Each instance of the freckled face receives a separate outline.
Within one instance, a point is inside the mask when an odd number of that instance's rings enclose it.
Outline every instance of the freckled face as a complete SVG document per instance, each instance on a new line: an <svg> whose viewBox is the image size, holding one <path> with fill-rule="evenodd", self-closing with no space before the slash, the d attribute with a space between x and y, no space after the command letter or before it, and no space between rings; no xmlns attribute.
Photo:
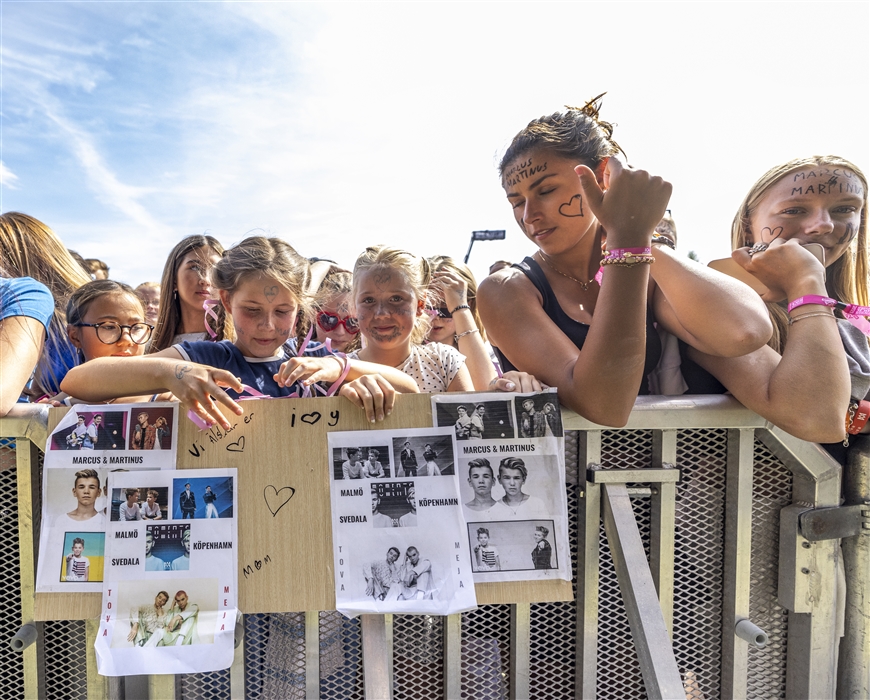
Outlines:
<svg viewBox="0 0 870 700"><path fill-rule="evenodd" d="M596 221L583 198L578 178L574 168L579 163L542 151L535 151L530 154L522 155L507 166L501 181L516 221L527 237L549 255L564 253L579 243L593 227Z"/></svg>
<svg viewBox="0 0 870 700"><path fill-rule="evenodd" d="M825 249L825 264L830 265L845 253L858 233L865 194L861 181L851 171L830 166L811 166L792 171L772 186L750 217L749 244L760 242L768 243L777 238L784 240L796 238L803 244L818 243Z"/></svg>
<svg viewBox="0 0 870 700"><path fill-rule="evenodd" d="M259 358L272 357L287 340L294 329L298 311L298 303L291 293L274 279L267 277L250 277L242 281L232 294L224 290L220 291L221 300L227 312L231 314L237 337L235 344L246 357Z"/></svg>
<svg viewBox="0 0 870 700"><path fill-rule="evenodd" d="M412 287L400 272L387 268L368 268L358 275L355 304L362 334L373 345L384 348L392 348L409 341L416 317L422 313L422 302L419 302Z"/></svg>

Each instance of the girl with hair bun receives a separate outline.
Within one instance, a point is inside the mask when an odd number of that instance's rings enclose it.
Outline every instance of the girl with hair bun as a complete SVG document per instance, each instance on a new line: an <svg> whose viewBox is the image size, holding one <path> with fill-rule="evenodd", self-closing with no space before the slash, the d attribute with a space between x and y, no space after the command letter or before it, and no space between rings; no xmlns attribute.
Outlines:
<svg viewBox="0 0 870 700"><path fill-rule="evenodd" d="M63 387L70 395L89 401L168 390L177 397L185 408L194 412L202 422L210 425L217 422L225 428L230 427L218 404L239 415L243 409L233 400L246 391L244 384L267 396L290 396L317 381L349 380L341 392L367 411L370 421L391 409L395 385L398 390L414 391L416 387L405 375L389 368L373 369L365 363L348 364L346 359L333 356L323 358L295 357L295 343L292 339L298 317L307 313L308 302L309 263L285 242L277 238L251 237L228 250L211 270L211 284L218 291L222 306L235 331L235 341L185 341L157 353L120 362L115 358L102 358L76 368L65 380ZM382 369L386 379L376 372Z"/></svg>
<svg viewBox="0 0 870 700"><path fill-rule="evenodd" d="M515 136L499 165L502 184L518 225L537 250L520 264L493 274L481 283L478 296L479 311L504 369L516 368L532 373L542 382L558 388L560 401L586 418L602 425L624 426L639 393L648 393L646 377L658 364L662 349L653 323L711 355L738 356L757 349L770 338L771 326L761 300L742 283L676 255L663 240L653 238L653 231L664 215L672 186L658 177L622 164L617 155L622 150L613 139L613 126L599 118L600 95L581 108L570 108L535 120Z"/></svg>
<svg viewBox="0 0 870 700"><path fill-rule="evenodd" d="M838 156L816 156L792 160L772 168L753 185L739 207L732 225L732 258L752 276L747 278L767 302L776 329L769 345L743 357L729 358L715 357L690 347L688 356L714 375L739 401L788 432L805 440L832 443L828 450L841 461L846 460L842 441L847 432L866 431L859 416L870 410L870 404L861 404L870 394L870 348L866 334L870 326L855 314L850 321L846 304L868 307L867 179L858 167Z"/></svg>

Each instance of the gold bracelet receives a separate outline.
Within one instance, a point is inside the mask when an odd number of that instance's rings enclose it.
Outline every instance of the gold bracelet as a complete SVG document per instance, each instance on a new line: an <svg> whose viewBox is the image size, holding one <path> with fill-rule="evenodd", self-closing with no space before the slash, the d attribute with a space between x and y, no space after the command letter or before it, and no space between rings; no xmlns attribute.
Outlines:
<svg viewBox="0 0 870 700"><path fill-rule="evenodd" d="M817 312L808 313L793 317L789 317L788 325L790 326L800 320L810 317L819 316L819 317L823 316L832 318L837 319L833 312L819 311Z"/></svg>
<svg viewBox="0 0 870 700"><path fill-rule="evenodd" d="M603 258L600 263L601 266L611 265L627 267L632 267L638 264L652 264L656 259L651 255L634 255L630 257L610 258Z"/></svg>

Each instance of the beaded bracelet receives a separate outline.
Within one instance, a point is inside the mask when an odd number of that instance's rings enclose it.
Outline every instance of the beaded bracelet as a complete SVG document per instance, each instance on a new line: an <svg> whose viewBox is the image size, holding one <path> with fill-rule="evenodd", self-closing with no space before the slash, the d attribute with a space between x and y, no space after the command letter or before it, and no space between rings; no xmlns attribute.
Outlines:
<svg viewBox="0 0 870 700"><path fill-rule="evenodd" d="M461 304L457 306L457 307L450 311L451 316L455 313L460 310L466 309L471 310L471 307L467 304Z"/></svg>
<svg viewBox="0 0 870 700"><path fill-rule="evenodd" d="M676 250L676 243L671 239L666 236L659 234L653 234L651 241L652 244L659 244L664 245L672 249L672 250Z"/></svg>
<svg viewBox="0 0 870 700"><path fill-rule="evenodd" d="M617 257L603 258L601 261L601 266L611 265L627 267L631 267L640 264L652 264L656 259L651 255L628 255L624 257Z"/></svg>
<svg viewBox="0 0 870 700"><path fill-rule="evenodd" d="M454 340L458 343L459 339L470 334L477 333L479 332L479 329L475 328L464 332L459 334L455 334L454 336Z"/></svg>

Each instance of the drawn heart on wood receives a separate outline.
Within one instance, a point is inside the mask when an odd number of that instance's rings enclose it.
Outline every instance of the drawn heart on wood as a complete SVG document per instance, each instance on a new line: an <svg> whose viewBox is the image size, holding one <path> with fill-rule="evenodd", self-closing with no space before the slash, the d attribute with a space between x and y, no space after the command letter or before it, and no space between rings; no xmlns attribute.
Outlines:
<svg viewBox="0 0 870 700"><path fill-rule="evenodd" d="M277 296L278 290L278 285L274 285L272 286L264 288L264 294L267 298L270 303Z"/></svg>
<svg viewBox="0 0 870 700"><path fill-rule="evenodd" d="M317 423L321 419L321 414L315 411L315 412L305 414L300 417L301 421L313 425Z"/></svg>
<svg viewBox="0 0 870 700"><path fill-rule="evenodd" d="M237 442L230 443L226 446L226 450L232 452L243 452L245 447L245 437L241 436Z"/></svg>
<svg viewBox="0 0 870 700"><path fill-rule="evenodd" d="M291 487L284 487L279 490L272 485L267 485L264 490L264 498L270 511L271 511L274 517L277 513L295 494L295 489Z"/></svg>
<svg viewBox="0 0 870 700"><path fill-rule="evenodd" d="M576 217L583 217L582 199L582 195L577 194L570 199L568 203L563 203L559 208L559 213L563 216L571 218ZM576 205L575 200L577 200Z"/></svg>

